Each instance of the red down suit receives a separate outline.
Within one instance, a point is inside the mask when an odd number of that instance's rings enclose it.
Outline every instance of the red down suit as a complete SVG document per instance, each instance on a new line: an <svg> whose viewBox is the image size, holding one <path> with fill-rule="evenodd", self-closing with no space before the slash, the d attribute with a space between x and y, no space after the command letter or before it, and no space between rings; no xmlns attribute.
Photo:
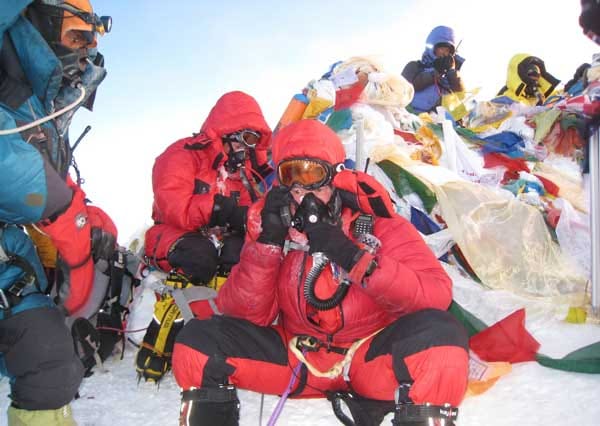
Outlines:
<svg viewBox="0 0 600 426"><path fill-rule="evenodd" d="M234 174L227 173L223 165L226 159L221 138L225 135L243 129L252 129L261 133L261 137L255 149L257 164L261 165L267 163L267 149L270 143L271 131L265 120L258 104L251 96L239 91L228 92L220 98L210 112L199 133L179 140L168 147L155 161L152 173L152 182L154 197L152 216L155 223L146 233L145 253L151 263L166 271L172 269L166 259L169 250L175 241L185 234L197 231L202 227L208 225L214 205L215 194L226 196L237 195L239 206L250 206L251 198L240 177L239 172ZM246 159L246 170L252 170L251 160Z"/></svg>
<svg viewBox="0 0 600 426"><path fill-rule="evenodd" d="M218 295L217 304L223 315L204 320L192 319L178 335L173 357L173 370L177 381L184 390L193 387L212 387L227 383L262 393L280 394L284 392L299 361L288 346L293 336L310 335L318 342L315 349L304 353L308 362L322 373L345 358L345 350L361 339L367 339L358 347L344 373L334 377L322 377L309 371L305 380L297 380L291 396L318 397L331 390L346 390L350 388L363 397L391 401L400 382L412 383L409 395L415 403L450 404L457 407L466 392L468 369L467 334L460 324L446 311L452 299L452 282L411 223L395 214L391 218L375 217L373 233L382 243L375 255L377 267L367 278L359 269L364 262L358 262L348 274L353 280L346 297L333 309L318 311L308 304L303 293L303 285L313 260L306 250L291 250L285 254L279 246L259 243L261 200L251 208L248 219L248 231L240 259ZM276 135L273 148L273 159L276 164L283 159L301 157L319 158L333 164L343 161L343 150L337 136L325 126L309 124L287 126ZM315 293L320 299L330 297L338 286L333 267L326 267L316 280ZM344 233L351 238L350 225L356 214L346 206L342 212ZM290 228L287 239L302 245L307 243L306 236Z"/></svg>

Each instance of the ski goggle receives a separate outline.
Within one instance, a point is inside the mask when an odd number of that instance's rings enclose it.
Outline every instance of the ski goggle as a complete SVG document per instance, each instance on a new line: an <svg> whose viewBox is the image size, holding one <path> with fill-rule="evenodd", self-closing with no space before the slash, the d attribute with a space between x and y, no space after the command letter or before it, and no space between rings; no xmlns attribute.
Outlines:
<svg viewBox="0 0 600 426"><path fill-rule="evenodd" d="M255 148L260 140L261 135L259 132L249 129L246 129L231 133L223 136L223 140L231 142L237 142L242 144L249 148Z"/></svg>
<svg viewBox="0 0 600 426"><path fill-rule="evenodd" d="M277 168L277 174L279 182L282 186L290 188L296 184L308 190L313 190L327 184L332 180L334 173L333 166L328 163L318 159L305 158L303 159L291 159L280 162Z"/></svg>
<svg viewBox="0 0 600 426"><path fill-rule="evenodd" d="M67 3L63 3L56 6L56 7L65 11L69 12L72 16L65 15L63 18L64 22L63 26L69 27L68 19L78 18L85 23L92 26L93 31L101 35L103 35L110 32L112 28L112 17L108 16L99 16L93 13L87 12Z"/></svg>

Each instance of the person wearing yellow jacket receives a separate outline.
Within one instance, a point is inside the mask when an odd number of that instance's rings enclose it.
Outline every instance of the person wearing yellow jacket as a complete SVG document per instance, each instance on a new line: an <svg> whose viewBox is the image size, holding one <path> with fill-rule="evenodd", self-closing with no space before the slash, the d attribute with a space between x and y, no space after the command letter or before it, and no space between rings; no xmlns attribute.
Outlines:
<svg viewBox="0 0 600 426"><path fill-rule="evenodd" d="M554 93L554 89L561 82L547 71L543 60L539 58L526 53L520 53L513 56L509 62L507 73L506 85L501 89L493 101L499 103L504 103L509 104L517 102L530 106L542 105L550 95Z"/></svg>

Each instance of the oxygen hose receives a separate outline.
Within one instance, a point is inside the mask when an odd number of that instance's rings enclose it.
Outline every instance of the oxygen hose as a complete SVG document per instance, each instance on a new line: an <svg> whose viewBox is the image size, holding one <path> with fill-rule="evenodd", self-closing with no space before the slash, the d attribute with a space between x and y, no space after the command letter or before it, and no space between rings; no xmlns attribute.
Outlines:
<svg viewBox="0 0 600 426"><path fill-rule="evenodd" d="M77 106L82 102L85 97L86 93L85 89L81 83L76 86L81 92L80 96L74 101L74 102L55 112L25 125L11 129L0 130L0 136L4 136L21 132L32 128L38 126L59 116L71 110Z"/></svg>
<svg viewBox="0 0 600 426"><path fill-rule="evenodd" d="M304 295L308 303L316 309L319 310L328 310L333 308L339 304L344 298L348 292L350 283L346 280L342 280L335 292L329 299L321 299L316 296L314 288L317 279L323 270L330 262L328 258L322 253L313 253L313 265L307 275L304 285Z"/></svg>

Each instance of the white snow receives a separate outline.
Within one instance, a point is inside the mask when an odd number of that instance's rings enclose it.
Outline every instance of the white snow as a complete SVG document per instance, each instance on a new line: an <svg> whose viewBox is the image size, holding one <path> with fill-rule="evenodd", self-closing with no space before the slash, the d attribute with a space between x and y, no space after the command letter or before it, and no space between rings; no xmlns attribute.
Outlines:
<svg viewBox="0 0 600 426"><path fill-rule="evenodd" d="M600 424L600 375L570 373L543 367L534 362L514 364L512 372L502 378L489 390L482 395L466 398L461 405L457 424L461 426L532 425L557 426L561 425L596 426ZM81 397L72 404L75 418L80 426L101 426L140 425L150 426L177 425L179 402L179 390L171 374L167 375L158 388L155 384L141 382L138 384L134 365L135 347L127 343L123 361L116 354L104 364L105 371L97 371L90 377L85 379L80 390ZM563 320L565 307L553 306L546 302L527 300L506 292L482 290L478 284L461 276L455 268L447 267L455 283L455 300L490 325L518 308L527 307L527 328L541 344L540 352L548 356L561 357L574 350L600 340L600 326L590 321L581 325L566 324ZM326 400L302 400L287 400L277 425L340 425ZM241 410L241 425L259 425L261 394L240 390ZM266 424L278 401L277 396L265 396L261 425ZM8 395L9 389L7 379L0 381L0 395ZM8 398L2 398L0 410L6 410L9 403ZM1 415L0 425L6 425L6 417ZM391 424L389 415L382 424Z"/></svg>

